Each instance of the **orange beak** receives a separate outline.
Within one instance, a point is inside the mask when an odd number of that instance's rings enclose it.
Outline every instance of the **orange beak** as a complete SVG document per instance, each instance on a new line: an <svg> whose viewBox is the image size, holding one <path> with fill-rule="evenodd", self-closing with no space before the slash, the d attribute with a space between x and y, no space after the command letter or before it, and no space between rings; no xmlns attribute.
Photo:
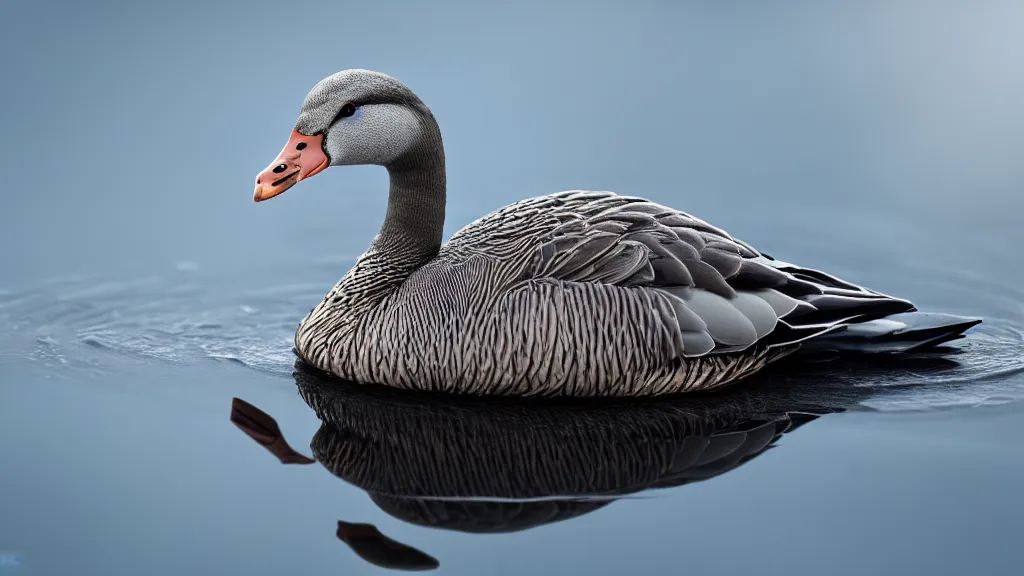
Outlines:
<svg viewBox="0 0 1024 576"><path fill-rule="evenodd" d="M329 161L322 148L324 135L306 136L293 129L290 139L276 159L257 176L253 201L258 202L277 196L298 182L320 172L328 167Z"/></svg>

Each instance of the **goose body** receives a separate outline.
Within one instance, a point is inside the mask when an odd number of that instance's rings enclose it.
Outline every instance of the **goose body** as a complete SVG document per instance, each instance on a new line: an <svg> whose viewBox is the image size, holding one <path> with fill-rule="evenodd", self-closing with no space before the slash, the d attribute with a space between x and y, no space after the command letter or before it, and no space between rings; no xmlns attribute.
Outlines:
<svg viewBox="0 0 1024 576"><path fill-rule="evenodd" d="M818 271L779 261L693 215L648 200L602 191L568 191L526 199L499 209L462 228L441 245L445 198L444 157L439 128L428 108L397 80L377 72L350 70L325 78L308 94L288 145L257 180L255 201L272 197L330 165L379 164L388 168L391 182L388 210L381 231L353 267L297 327L294 349L308 364L351 381L468 394L531 396L644 396L713 389L733 382L803 348L899 353L951 340L979 321L918 312L911 302L872 291Z"/></svg>

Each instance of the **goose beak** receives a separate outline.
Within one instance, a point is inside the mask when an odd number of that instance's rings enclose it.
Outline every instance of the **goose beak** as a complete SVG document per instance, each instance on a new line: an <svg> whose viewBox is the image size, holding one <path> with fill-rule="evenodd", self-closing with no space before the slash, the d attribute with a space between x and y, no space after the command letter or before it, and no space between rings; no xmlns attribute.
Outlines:
<svg viewBox="0 0 1024 576"><path fill-rule="evenodd" d="M281 194L298 182L316 174L328 167L329 161L322 147L324 135L307 136L293 130L290 138L277 158L257 176L253 200L259 202Z"/></svg>

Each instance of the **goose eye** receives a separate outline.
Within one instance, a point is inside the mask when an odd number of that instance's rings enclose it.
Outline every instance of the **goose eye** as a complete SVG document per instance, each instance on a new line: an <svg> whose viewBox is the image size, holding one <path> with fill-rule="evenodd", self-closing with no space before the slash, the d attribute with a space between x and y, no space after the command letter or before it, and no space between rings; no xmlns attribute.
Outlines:
<svg viewBox="0 0 1024 576"><path fill-rule="evenodd" d="M346 103L341 109L338 114L339 118L349 117L353 115L356 111L356 106L351 103Z"/></svg>

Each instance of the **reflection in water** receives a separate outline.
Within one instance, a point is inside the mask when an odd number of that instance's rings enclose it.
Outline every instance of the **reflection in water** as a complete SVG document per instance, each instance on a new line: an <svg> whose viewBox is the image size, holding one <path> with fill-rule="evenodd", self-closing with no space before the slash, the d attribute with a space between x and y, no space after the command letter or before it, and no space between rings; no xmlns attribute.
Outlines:
<svg viewBox="0 0 1024 576"><path fill-rule="evenodd" d="M391 539L384 535L374 526L370 524L350 523L339 520L336 535L342 541L347 543L357 555L371 563L381 567L402 570L431 570L439 567L439 562L434 558L416 549Z"/></svg>
<svg viewBox="0 0 1024 576"><path fill-rule="evenodd" d="M870 398L928 387L917 384L899 385L900 378L933 376L939 381L959 365L946 357L923 355L878 363L832 361L819 364L784 364L764 374L756 385L739 386L716 394L612 401L534 401L518 399L454 397L358 385L323 377L298 364L294 376L299 393L323 423L310 444L315 459L334 475L366 491L379 508L395 518L417 525L474 533L498 533L518 531L587 514L630 494L707 480L734 469L767 451L785 434L823 415L864 407ZM360 556L376 565L404 569L436 568L434 558L386 537L370 525L340 522L338 535ZM272 417L236 398L231 420L285 464L314 462L289 448Z"/></svg>
<svg viewBox="0 0 1024 576"><path fill-rule="evenodd" d="M231 420L235 424L255 441L263 446L275 456L283 464L310 464L317 462L297 452L288 445L275 420L267 414L243 400L235 398L232 405Z"/></svg>
<svg viewBox="0 0 1024 576"><path fill-rule="evenodd" d="M371 524L351 523L339 520L336 533L338 539L348 544L356 554L371 563L386 568L405 570L430 570L440 566L436 559L418 550L387 537ZM300 454L288 445L275 420L267 414L244 400L236 398L232 402L231 420L244 432L274 455L283 464L311 464L317 461Z"/></svg>

